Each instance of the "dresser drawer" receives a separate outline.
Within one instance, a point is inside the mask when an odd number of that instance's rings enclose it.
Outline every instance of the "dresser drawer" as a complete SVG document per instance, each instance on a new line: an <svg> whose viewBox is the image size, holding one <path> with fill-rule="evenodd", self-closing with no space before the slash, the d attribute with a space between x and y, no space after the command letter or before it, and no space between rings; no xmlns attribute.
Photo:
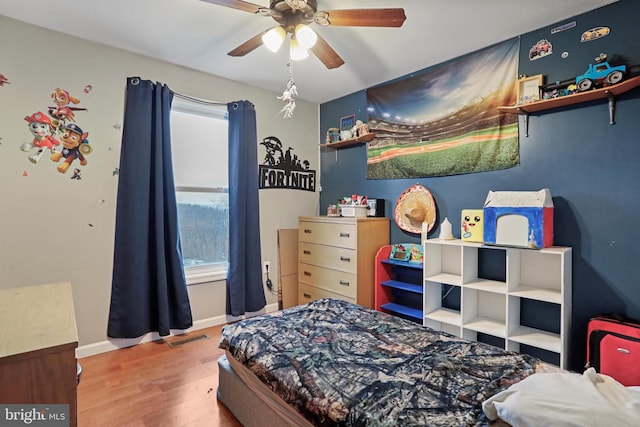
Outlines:
<svg viewBox="0 0 640 427"><path fill-rule="evenodd" d="M355 249L357 241L356 234L357 229L355 224L325 223L321 222L299 221L299 241L302 242L314 243L339 247Z"/></svg>
<svg viewBox="0 0 640 427"><path fill-rule="evenodd" d="M342 270L354 273L356 272L357 257L356 250L337 247L314 244L313 243L301 242L298 249L298 260L303 263L326 267L334 269Z"/></svg>
<svg viewBox="0 0 640 427"><path fill-rule="evenodd" d="M357 288L356 275L354 274L312 265L303 263L299 263L299 281L317 287L349 297L356 298L357 292Z"/></svg>
<svg viewBox="0 0 640 427"><path fill-rule="evenodd" d="M334 298L346 301L353 303L357 303L356 302L355 298L349 298L342 295L338 294L322 289L313 287L306 284L301 284L299 287L298 300L298 304L305 304L314 300L325 298Z"/></svg>

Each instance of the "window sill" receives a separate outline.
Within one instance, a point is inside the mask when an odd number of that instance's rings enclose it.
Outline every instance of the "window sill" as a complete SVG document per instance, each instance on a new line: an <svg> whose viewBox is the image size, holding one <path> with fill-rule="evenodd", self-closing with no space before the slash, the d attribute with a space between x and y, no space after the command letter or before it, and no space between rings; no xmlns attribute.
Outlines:
<svg viewBox="0 0 640 427"><path fill-rule="evenodd" d="M187 286L192 285L213 282L222 281L226 281L227 276L227 272L225 269L224 271L208 272L191 273L185 272Z"/></svg>

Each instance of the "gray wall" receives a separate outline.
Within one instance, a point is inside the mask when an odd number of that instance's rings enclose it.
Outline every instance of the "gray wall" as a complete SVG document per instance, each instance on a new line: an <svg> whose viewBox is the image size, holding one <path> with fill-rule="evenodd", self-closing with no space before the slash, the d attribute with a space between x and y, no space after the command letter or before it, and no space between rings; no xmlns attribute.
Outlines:
<svg viewBox="0 0 640 427"><path fill-rule="evenodd" d="M429 188L436 201L439 224L446 216L454 226L454 234L459 237L460 210L467 208L481 208L488 191L531 191L550 187L555 207L555 245L573 246L573 303L570 368L580 371L585 362L586 328L589 317L602 313L618 313L640 319L640 269L636 215L640 212L638 159L640 155L640 89L636 88L617 98L616 125L608 125L608 107L606 99L531 115L529 137L525 137L521 117L520 144L520 166L505 170L445 177L390 180L366 180L366 146L357 146L340 150L321 149L321 210L341 196L356 193L386 199L386 216L391 218L395 201L402 191L417 182ZM640 2L629 0L622 1L576 17L576 28L552 35L550 29L573 20L573 18L521 36L520 75L545 74L548 81L564 80L582 73L600 52L625 57L629 64L640 64L640 27L636 24L640 11ZM342 116L355 113L358 119L366 121L366 93L361 91L321 105L319 140L324 141L324 132L337 124ZM544 37L554 43L554 55L534 61L528 59L528 48ZM611 35L585 44L578 41L581 31L598 26L611 26ZM392 220L391 243L418 242L419 236L402 232ZM524 315L541 322L549 314L544 307L523 308ZM440 233L437 227L429 236L434 237ZM566 59L560 58L563 51L570 52Z"/></svg>
<svg viewBox="0 0 640 427"><path fill-rule="evenodd" d="M294 120L285 120L278 113L283 105L275 93L48 30L0 16L0 72L9 78L10 83L0 88L0 115L2 119L0 149L0 289L65 281L71 281L82 356L112 348L112 341L118 346L135 344L139 340L107 340L106 333L111 287L116 196L118 177L112 174L120 159L121 127L113 126L117 121L122 125L126 80L129 75L165 83L174 91L195 97L223 102L248 99L256 106L258 139L275 134L285 145L293 147L300 158L311 161L311 169L319 170L315 136L318 132L318 105L303 101L297 102ZM31 164L19 146L33 138L23 118L52 104L50 94L58 86L81 98L80 106L89 110L76 112L77 124L88 132L93 151L88 157L80 180L71 180L71 171L61 175L47 154L37 165ZM277 249L277 229L297 227L297 216L316 214L318 194L306 191L267 189L259 191L262 260L271 262L270 276L275 283L278 276ZM227 321L225 314L226 285L224 280L188 286L195 327L204 327ZM277 307L277 295L267 292L267 304ZM259 160L265 155L264 146L258 146ZM94 88L87 94L82 91L89 83Z"/></svg>

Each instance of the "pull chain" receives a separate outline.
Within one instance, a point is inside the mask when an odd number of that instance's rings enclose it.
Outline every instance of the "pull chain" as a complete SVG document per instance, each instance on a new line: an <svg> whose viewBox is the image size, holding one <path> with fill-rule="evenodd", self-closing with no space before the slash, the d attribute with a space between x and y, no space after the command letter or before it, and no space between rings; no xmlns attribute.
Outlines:
<svg viewBox="0 0 640 427"><path fill-rule="evenodd" d="M293 76L293 71L292 48L290 44L289 53L289 61L288 65L289 69L289 78L287 82L286 88L282 95L283 96L276 97L286 102L285 106L279 112L282 113L284 118L291 118L293 114L295 107L295 97L298 95L297 90Z"/></svg>

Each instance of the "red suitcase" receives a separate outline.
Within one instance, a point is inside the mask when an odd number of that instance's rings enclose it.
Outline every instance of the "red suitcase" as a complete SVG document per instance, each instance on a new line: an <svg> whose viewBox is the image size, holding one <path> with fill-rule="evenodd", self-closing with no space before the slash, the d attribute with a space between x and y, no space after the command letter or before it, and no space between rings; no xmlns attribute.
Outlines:
<svg viewBox="0 0 640 427"><path fill-rule="evenodd" d="M591 319L588 324L587 351L587 367L594 367L597 372L610 376L625 386L640 386L640 323L629 319L625 319L612 316L598 316Z"/></svg>

